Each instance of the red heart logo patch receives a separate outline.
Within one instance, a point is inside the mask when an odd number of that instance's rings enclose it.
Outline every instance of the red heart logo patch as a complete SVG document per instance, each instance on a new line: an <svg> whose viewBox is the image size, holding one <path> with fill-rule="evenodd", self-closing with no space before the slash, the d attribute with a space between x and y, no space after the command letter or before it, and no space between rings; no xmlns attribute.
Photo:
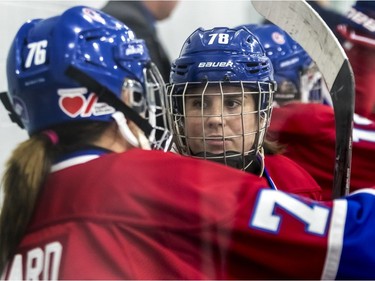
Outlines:
<svg viewBox="0 0 375 281"><path fill-rule="evenodd" d="M79 115L83 108L83 106L85 102L84 98L81 96L75 96L71 97L67 96L64 96L60 98L59 103L61 109L68 115L73 118Z"/></svg>

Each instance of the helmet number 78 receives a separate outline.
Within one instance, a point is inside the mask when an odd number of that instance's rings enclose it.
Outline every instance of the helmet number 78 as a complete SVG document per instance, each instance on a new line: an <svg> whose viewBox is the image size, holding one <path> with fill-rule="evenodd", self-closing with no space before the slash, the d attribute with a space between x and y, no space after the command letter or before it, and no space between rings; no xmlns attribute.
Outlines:
<svg viewBox="0 0 375 281"><path fill-rule="evenodd" d="M29 69L32 65L32 64L36 65L40 65L45 63L46 61L46 48L48 44L48 40L41 40L41 41L30 43L26 46L29 50L25 63L24 67Z"/></svg>
<svg viewBox="0 0 375 281"><path fill-rule="evenodd" d="M210 45L214 44L216 39L218 44L228 44L229 42L229 34L223 33L211 33L213 34L209 34L210 38L208 45Z"/></svg>

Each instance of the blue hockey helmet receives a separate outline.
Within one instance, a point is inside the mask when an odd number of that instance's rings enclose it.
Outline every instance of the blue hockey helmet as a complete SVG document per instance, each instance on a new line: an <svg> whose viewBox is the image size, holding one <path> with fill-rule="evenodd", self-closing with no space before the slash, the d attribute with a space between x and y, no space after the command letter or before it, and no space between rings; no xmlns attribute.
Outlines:
<svg viewBox="0 0 375 281"><path fill-rule="evenodd" d="M172 62L169 90L173 85L173 92L179 92L185 83L193 84L211 82L235 83L240 81L245 82L248 87L263 87L269 92L270 82L273 90L276 85L274 81L272 64L269 58L265 55L265 51L255 36L245 28L238 28L232 29L225 27L218 27L208 30L199 28L192 33L184 43L182 49L178 58ZM265 99L261 100L261 109L268 107L269 96Z"/></svg>
<svg viewBox="0 0 375 281"><path fill-rule="evenodd" d="M216 81L273 81L273 73L272 66L269 60L265 55L264 50L254 35L242 28L236 29L231 29L223 27L218 27L210 30L198 29L190 35L183 45L182 49L179 56L172 64L170 80L172 84L191 82Z"/></svg>
<svg viewBox="0 0 375 281"><path fill-rule="evenodd" d="M168 111L175 138L176 149L182 154L207 159L218 159L228 164L229 160L229 155L234 158L258 154L262 147L264 134L268 126L272 108L272 97L275 87L273 79L273 70L271 62L257 38L245 28L237 28L218 27L208 30L199 28L192 33L184 43L178 58L172 62L170 78L170 83L167 88ZM204 143L207 138L203 129L202 136L192 136L184 126L189 114L186 109L186 98L198 90L202 100L209 98L216 94L223 100L236 94L242 97L240 103L244 104L244 100L248 94L254 99L256 108L249 112L243 112L239 114L243 120L255 114L260 126L253 131L247 133L243 127L242 132L232 136L221 136L225 139L233 138L244 139L249 135L255 136L255 141L253 147L247 147L244 143L242 151L229 152L223 146L223 155L210 155L207 150L203 151L200 156L189 148L189 140L201 138ZM245 169L251 162L241 158L241 169ZM204 119L210 117L204 111L204 102L202 102L202 125ZM222 109L220 118L224 119L229 118ZM210 86L216 93L208 93ZM238 90L228 90L229 88Z"/></svg>
<svg viewBox="0 0 375 281"><path fill-rule="evenodd" d="M88 120L110 122L115 112L120 111L128 118L135 122L147 135L151 134L156 122L144 119L141 115L147 111L148 107L155 106L156 100L165 99L157 95L164 95L165 86L157 69L151 62L146 46L143 40L136 39L134 33L124 24L112 17L98 10L82 6L78 6L69 9L60 15L45 19L34 19L23 24L16 35L9 52L7 60L8 97L14 111L30 135L55 125L70 122ZM122 95L125 89L132 93L127 106L122 101ZM150 111L155 112L153 107Z"/></svg>
<svg viewBox="0 0 375 281"><path fill-rule="evenodd" d="M308 54L304 49L283 30L274 24L252 24L244 26L256 35L266 51L267 56L271 59L274 69L274 75L278 88L274 95L274 99L277 103L281 103L293 100L298 100L304 102L323 102L323 95L325 99L329 93L321 92L326 90L323 85L323 81L322 76L317 67Z"/></svg>

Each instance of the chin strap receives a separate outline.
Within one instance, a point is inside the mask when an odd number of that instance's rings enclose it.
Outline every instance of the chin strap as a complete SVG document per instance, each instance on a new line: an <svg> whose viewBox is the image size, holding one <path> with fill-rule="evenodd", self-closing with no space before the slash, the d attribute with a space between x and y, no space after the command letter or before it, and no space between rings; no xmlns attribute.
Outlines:
<svg viewBox="0 0 375 281"><path fill-rule="evenodd" d="M137 147L139 147L146 150L150 150L151 148L147 139L144 135L145 134L141 133L139 129L134 126L133 130L137 131L137 136L135 136L134 132L130 129L127 121L123 113L118 111L113 114L112 113L112 117L116 122L118 126L120 132L124 139L129 142L132 146Z"/></svg>
<svg viewBox="0 0 375 281"><path fill-rule="evenodd" d="M265 169L264 156L264 149L262 146L259 151L259 153L257 153L257 158L259 162L260 166L260 170L259 177L262 177Z"/></svg>
<svg viewBox="0 0 375 281"><path fill-rule="evenodd" d="M224 153L219 154L215 154L207 152L201 152L194 154L192 153L191 155L198 158L208 160L219 163L223 164L230 167L248 172L262 177L265 169L264 158L264 150L262 147L256 156L250 155L244 156L235 151L227 151L224 155Z"/></svg>

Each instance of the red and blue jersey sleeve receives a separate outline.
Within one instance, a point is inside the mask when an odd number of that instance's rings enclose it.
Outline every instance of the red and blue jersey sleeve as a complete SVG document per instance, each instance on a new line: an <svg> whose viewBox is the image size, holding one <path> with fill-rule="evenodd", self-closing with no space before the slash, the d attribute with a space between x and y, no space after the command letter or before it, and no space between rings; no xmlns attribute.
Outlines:
<svg viewBox="0 0 375 281"><path fill-rule="evenodd" d="M290 278L315 279L375 279L375 272L373 268L375 264L374 245L375 232L373 226L375 222L374 206L375 202L375 191L371 189L363 189L345 198L335 200L331 202L314 202L288 194L272 190L261 190L256 198L249 223L249 227L254 232L259 232L264 238L270 240L266 249L273 252L267 257L267 262L274 263L271 267L275 269L280 264L285 268L290 268ZM274 256L275 252L282 247L280 254L284 253L278 261Z"/></svg>

